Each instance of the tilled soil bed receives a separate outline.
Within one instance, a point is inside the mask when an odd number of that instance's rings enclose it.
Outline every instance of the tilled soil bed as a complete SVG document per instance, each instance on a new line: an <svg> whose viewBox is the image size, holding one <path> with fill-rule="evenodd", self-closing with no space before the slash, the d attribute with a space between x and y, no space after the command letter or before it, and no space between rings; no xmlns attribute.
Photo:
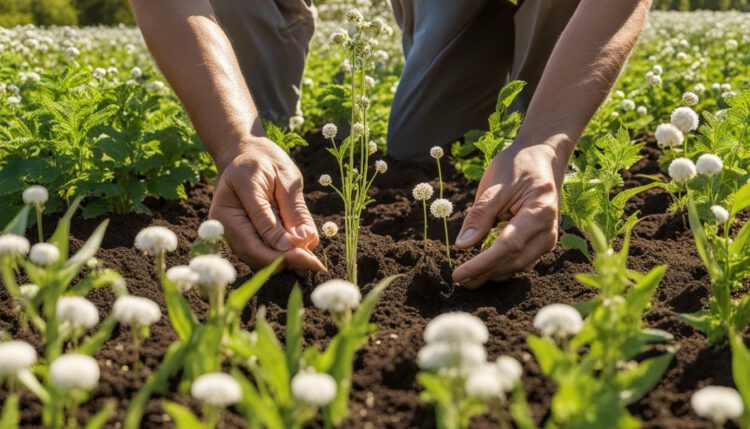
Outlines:
<svg viewBox="0 0 750 429"><path fill-rule="evenodd" d="M343 428L435 428L433 408L420 403L416 360L426 322L445 311L469 311L482 319L490 330L490 340L487 346L490 359L507 353L525 364L524 383L535 421L545 420L555 385L541 374L526 344L525 337L534 331L531 320L540 308L550 303L578 303L594 296L595 291L578 283L573 275L593 270L583 255L557 247L530 272L517 275L514 279L472 291L451 283L451 271L444 253L441 222L430 219L430 241L426 251L422 244L422 207L411 198L412 186L425 180L437 185L435 162L408 163L389 160L389 172L377 178L371 193L376 202L368 207L360 233L359 282L365 294L378 280L390 275L401 274L384 293L373 317L379 328L355 360L350 416ZM664 214L670 197L658 189L633 199L628 210L639 210L645 218L635 229L631 245L631 268L642 271L662 263L670 266L646 316L646 324L673 333L679 348L675 360L657 387L630 409L649 428L710 428L709 422L701 420L691 411L689 400L693 390L712 384L732 386L730 350L711 348L703 336L679 320L678 313L694 312L707 304L709 281L681 215ZM122 273L132 294L148 297L163 305L152 262L132 247L136 232L150 224L167 226L179 235L179 249L167 257L169 266L187 263L198 225L207 217L212 188L201 184L190 191L190 199L180 202L149 201L156 216L130 215L112 216L98 259ZM117 400L117 414L108 427L119 427L130 399L157 365L176 336L165 315L152 329L152 335L143 345L144 368L138 371L127 368L133 358L128 331L117 327L112 338L96 355L103 373L100 384L81 412L82 419L97 411L106 400ZM304 288L306 310L304 329L307 344L324 344L336 331L331 319L313 307L308 296L315 286L328 279L346 277L342 233L335 240L323 239L316 253L327 261L330 272L300 278L288 273L275 276L264 286L243 314L243 322L251 327L258 307L267 306L267 317L281 335L287 297L296 282ZM318 225L330 219L341 223L342 205L337 196L316 183L320 174L338 171L331 156L318 147L301 150L293 154L305 176L307 201ZM476 184L467 181L444 161L445 194L457 207L449 220L449 233L454 240L460 228L464 213L473 201ZM0 288L0 329L39 346L39 339L34 334L22 331L7 294ZM171 427L170 420L160 406L161 398L155 397L148 403L143 428ZM23 427L39 427L41 406L29 393L22 398ZM76 219L72 227L72 246L77 249L101 221ZM646 157L626 177L631 185L636 184L635 173L657 174L656 152L646 149ZM115 296L108 290L94 290L89 297L104 315L110 312ZM195 312L205 315L208 306L194 290L187 294ZM229 412L224 421L224 427L245 427L240 416ZM226 252L240 273L239 284L250 275L250 269ZM198 404L184 394L169 398L198 409ZM454 252L456 263L468 260L477 251L459 252ZM481 428L495 427L491 421L479 418L471 426ZM46 220L49 229L56 222L53 218Z"/></svg>

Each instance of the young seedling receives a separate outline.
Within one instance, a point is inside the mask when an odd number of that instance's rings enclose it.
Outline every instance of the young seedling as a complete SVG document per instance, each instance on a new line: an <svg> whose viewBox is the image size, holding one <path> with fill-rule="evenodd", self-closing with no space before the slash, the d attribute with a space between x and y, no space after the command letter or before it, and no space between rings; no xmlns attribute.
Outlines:
<svg viewBox="0 0 750 429"><path fill-rule="evenodd" d="M198 237L193 244L191 251L191 256L194 257L206 254L220 254L221 246L223 239L224 229L222 224L218 220L210 219L200 224L198 231Z"/></svg>
<svg viewBox="0 0 750 429"><path fill-rule="evenodd" d="M22 199L24 204L33 206L35 210L38 235L38 242L44 242L42 214L44 209L44 205L47 201L49 197L49 193L45 187L37 185L33 185L22 192Z"/></svg>
<svg viewBox="0 0 750 429"><path fill-rule="evenodd" d="M232 265L225 259L217 255L202 255L191 260L189 266L192 271L197 274L197 285L208 298L212 315L219 315L223 313L224 305L224 301L227 285L234 282L236 278L236 271Z"/></svg>
<svg viewBox="0 0 750 429"><path fill-rule="evenodd" d="M136 236L135 241L135 247L145 253L146 255L154 257L156 267L159 279L163 278L166 267L165 254L176 250L177 246L177 237L172 231L165 227L159 226L153 226L142 229Z"/></svg>
<svg viewBox="0 0 750 429"><path fill-rule="evenodd" d="M323 234L326 238L331 239L336 236L339 230L338 226L335 222L331 221L327 221L322 225L321 230ZM324 255L324 264L327 270L328 268L328 260L327 255L324 247L323 251Z"/></svg>
<svg viewBox="0 0 750 429"><path fill-rule="evenodd" d="M123 295L116 300L113 309L113 315L115 319L121 326L130 327L133 344L134 356L134 369L139 370L142 364L140 357L141 344L142 340L149 337L150 333L149 327L161 318L161 311L158 305L150 299L129 295Z"/></svg>
<svg viewBox="0 0 750 429"><path fill-rule="evenodd" d="M676 205L678 209L682 208L684 203L683 202L682 194L683 190L688 191L688 183L692 178L696 176L697 172L695 164L690 159L684 158L676 158L669 164L668 171L669 175L673 180L678 190L678 195L676 201Z"/></svg>
<svg viewBox="0 0 750 429"><path fill-rule="evenodd" d="M434 217L442 219L444 224L445 239L446 245L446 254L450 267L452 263L450 251L450 243L447 224L447 218L453 213L453 204L447 199L440 198L433 201L430 207L431 212Z"/></svg>
<svg viewBox="0 0 750 429"><path fill-rule="evenodd" d="M87 331L93 328L99 321L99 313L95 305L85 298L77 296L68 296L59 298L56 308L56 316L62 338L72 340L73 347L77 347L81 336Z"/></svg>
<svg viewBox="0 0 750 429"><path fill-rule="evenodd" d="M412 194L413 194L414 199L421 202L423 206L423 217L424 227L423 242L424 248L426 251L427 247L428 226L427 219L427 206L426 202L431 198L434 192L433 187L428 183L420 183L414 187Z"/></svg>
<svg viewBox="0 0 750 429"><path fill-rule="evenodd" d="M57 416L56 423L53 427L61 427L60 416L67 410L68 420L67 427L73 428L78 427L78 410L81 403L85 402L91 392L99 382L100 374L100 369L95 359L89 356L80 354L65 354L54 360L49 367L49 379L53 387L52 400L49 406L57 412L52 413Z"/></svg>

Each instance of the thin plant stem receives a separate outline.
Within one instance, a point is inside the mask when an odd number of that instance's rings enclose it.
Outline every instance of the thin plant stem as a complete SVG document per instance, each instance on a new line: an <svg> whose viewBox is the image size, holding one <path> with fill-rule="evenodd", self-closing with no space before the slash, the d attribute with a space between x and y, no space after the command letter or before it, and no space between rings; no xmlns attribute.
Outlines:
<svg viewBox="0 0 750 429"><path fill-rule="evenodd" d="M447 218L443 218L444 222L444 226L446 243L446 255L448 259L449 265L451 267L452 267L452 263L450 251L450 247L449 249L450 244L448 231L447 222Z"/></svg>
<svg viewBox="0 0 750 429"><path fill-rule="evenodd" d="M42 208L38 203L35 208L36 214L37 225L38 235L38 242L41 243L44 241L43 229L42 218Z"/></svg>
<svg viewBox="0 0 750 429"><path fill-rule="evenodd" d="M440 158L436 158L437 165L438 169L439 179L439 198L443 199L443 182L442 178L441 165Z"/></svg>
<svg viewBox="0 0 750 429"><path fill-rule="evenodd" d="M133 369L136 371L140 370L142 366L141 357L141 339L136 326L131 326L131 334L133 338L133 346L135 358L133 365Z"/></svg>
<svg viewBox="0 0 750 429"><path fill-rule="evenodd" d="M423 204L424 224L424 234L423 239L424 249L427 250L427 242L428 230L427 215L426 200L424 199L422 200Z"/></svg>

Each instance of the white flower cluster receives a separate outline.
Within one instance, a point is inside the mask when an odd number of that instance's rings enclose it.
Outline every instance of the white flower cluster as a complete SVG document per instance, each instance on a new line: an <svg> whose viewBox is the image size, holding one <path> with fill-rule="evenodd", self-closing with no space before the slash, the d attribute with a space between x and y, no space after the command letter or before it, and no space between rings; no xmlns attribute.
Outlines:
<svg viewBox="0 0 750 429"><path fill-rule="evenodd" d="M466 373L480 365L486 361L486 352L483 345L489 338L489 333L483 322L478 318L468 313L460 312L450 312L439 315L426 326L423 336L426 344L418 353L418 363L421 368L432 370L457 370L462 373Z"/></svg>
<svg viewBox="0 0 750 429"><path fill-rule="evenodd" d="M75 296L70 296L66 297L61 297L56 304L56 316L59 322L66 323L74 329L87 330L92 328L99 322L99 314L95 305L83 297Z"/></svg>
<svg viewBox="0 0 750 429"><path fill-rule="evenodd" d="M696 176L697 172L696 166L690 159L684 158L675 158L670 164L668 168L668 173L670 177L674 180L678 182L685 182Z"/></svg>
<svg viewBox="0 0 750 429"><path fill-rule="evenodd" d="M428 183L418 183L414 188L412 192L414 199L418 201L424 201L428 200L433 196L434 190L432 186Z"/></svg>
<svg viewBox="0 0 750 429"><path fill-rule="evenodd" d="M154 256L166 252L174 251L177 247L177 237L172 231L165 227L159 226L150 226L142 230L136 235L135 242L135 247L140 250L151 256Z"/></svg>
<svg viewBox="0 0 750 429"><path fill-rule="evenodd" d="M325 187L330 186L333 182L331 176L327 174L322 174L319 179L319 183L320 185Z"/></svg>
<svg viewBox="0 0 750 429"><path fill-rule="evenodd" d="M435 146L431 148L429 152L431 157L436 159L440 159L444 156L444 152L442 148L439 146Z"/></svg>
<svg viewBox="0 0 750 429"><path fill-rule="evenodd" d="M340 314L353 309L359 306L361 299L361 293L358 287L354 284L345 280L335 279L325 282L314 289L311 295L311 299L314 305L318 308L336 314Z"/></svg>
<svg viewBox="0 0 750 429"><path fill-rule="evenodd" d="M48 191L45 187L37 185L33 185L25 189L22 194L22 199L24 204L35 205L39 206L45 204L49 197Z"/></svg>
<svg viewBox="0 0 750 429"><path fill-rule="evenodd" d="M224 233L224 228L220 221L214 219L210 219L203 222L199 227L198 231L198 235L202 240L210 242L215 242L221 239Z"/></svg>
<svg viewBox="0 0 750 429"><path fill-rule="evenodd" d="M538 311L533 321L534 327L540 331L544 336L556 338L566 338L579 332L583 326L583 321L581 315L574 307L564 304L552 304L544 307Z"/></svg>
<svg viewBox="0 0 750 429"><path fill-rule="evenodd" d="M382 174L386 172L388 168L387 163L383 160L376 160L375 163L375 169L377 172Z"/></svg>
<svg viewBox="0 0 750 429"><path fill-rule="evenodd" d="M682 132L685 133L696 130L699 124L699 118L696 112L691 107L678 107L671 113L671 123Z"/></svg>
<svg viewBox="0 0 750 429"><path fill-rule="evenodd" d="M684 140L684 134L677 127L670 123L671 124L661 124L657 126L655 136L658 145L662 147L673 147L682 145Z"/></svg>
<svg viewBox="0 0 750 429"><path fill-rule="evenodd" d="M518 383L523 373L523 369L520 363L515 359L509 356L501 356L493 363L487 363L478 367L470 372L466 379L465 388L468 395L475 397L486 399L498 397L502 397Z"/></svg>
<svg viewBox="0 0 750 429"><path fill-rule="evenodd" d="M709 386L696 391L691 398L691 405L696 414L701 417L711 420L716 424L716 427L723 427L725 422L729 420L738 418L743 414L744 408L742 399L737 391L731 388L715 386Z"/></svg>
<svg viewBox="0 0 750 429"><path fill-rule="evenodd" d="M430 210L434 217L439 218L447 218L452 214L453 210L453 206L452 202L444 198L440 198L433 201L430 207Z"/></svg>
<svg viewBox="0 0 750 429"><path fill-rule="evenodd" d="M242 390L240 384L231 376L227 374L217 372L215 373L208 373L196 378L191 387L191 396L200 401L211 406L222 408L229 406L238 402L242 399Z"/></svg>
<svg viewBox="0 0 750 429"><path fill-rule="evenodd" d="M721 158L716 155L712 154L702 154L698 159L696 163L696 169L697 173L706 176L711 177L717 175L722 171L723 165Z"/></svg>
<svg viewBox="0 0 750 429"><path fill-rule="evenodd" d="M335 236L338 233L339 229L338 225L334 222L330 221L326 221L322 226L321 229L323 233L323 235L330 238Z"/></svg>
<svg viewBox="0 0 750 429"><path fill-rule="evenodd" d="M308 405L316 407L323 407L329 404L335 398L337 390L335 379L331 376L327 374L310 371L301 371L292 378L291 385L292 393L296 399Z"/></svg>
<svg viewBox="0 0 750 429"><path fill-rule="evenodd" d="M723 207L718 205L713 205L710 209L715 218L718 224L722 224L726 223L729 219L730 215L728 211Z"/></svg>
<svg viewBox="0 0 750 429"><path fill-rule="evenodd" d="M189 267L197 276L196 284L206 289L221 288L225 287L230 283L234 282L236 278L236 271L230 262L217 255L210 254L198 256L190 261Z"/></svg>
<svg viewBox="0 0 750 429"><path fill-rule="evenodd" d="M29 260L36 265L43 267L47 267L54 264L59 260L60 254L59 249L55 245L48 243L37 243L32 246L29 253Z"/></svg>
<svg viewBox="0 0 750 429"><path fill-rule="evenodd" d="M169 268L166 273L166 276L180 291L185 292L193 288L198 282L198 274L193 271L189 266L182 265Z"/></svg>
<svg viewBox="0 0 750 429"><path fill-rule="evenodd" d="M100 377L100 369L95 359L89 356L78 354L65 354L54 360L50 366L49 371L49 376L52 383L60 390L68 390L79 389L89 391L96 387Z"/></svg>
<svg viewBox="0 0 750 429"><path fill-rule="evenodd" d="M25 341L13 340L0 343L0 379L18 374L21 370L27 370L37 361L37 354L35 349Z"/></svg>
<svg viewBox="0 0 750 429"><path fill-rule="evenodd" d="M337 126L331 123L328 123L322 127L322 135L327 139L332 139L336 137L338 131Z"/></svg>
<svg viewBox="0 0 750 429"><path fill-rule="evenodd" d="M124 326L147 327L158 321L161 317L161 311L158 305L153 301L147 298L129 295L123 295L116 300L113 307L113 316L117 322Z"/></svg>
<svg viewBox="0 0 750 429"><path fill-rule="evenodd" d="M25 237L13 234L4 234L0 236L0 256L23 257L29 253L30 247L30 243Z"/></svg>

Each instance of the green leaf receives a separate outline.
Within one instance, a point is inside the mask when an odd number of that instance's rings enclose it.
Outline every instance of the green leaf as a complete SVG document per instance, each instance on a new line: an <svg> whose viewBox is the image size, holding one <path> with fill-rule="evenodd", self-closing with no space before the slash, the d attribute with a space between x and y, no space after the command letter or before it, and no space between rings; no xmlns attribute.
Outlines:
<svg viewBox="0 0 750 429"><path fill-rule="evenodd" d="M302 325L304 312L302 300L302 294L298 285L295 285L289 297L287 308L286 321L286 356L287 368L291 376L298 372L302 351Z"/></svg>
<svg viewBox="0 0 750 429"><path fill-rule="evenodd" d="M283 259L283 257L279 257L268 266L257 272L254 276L239 287L231 292L227 298L226 305L227 321L233 320L245 307L250 300L266 282L275 271Z"/></svg>
<svg viewBox="0 0 750 429"><path fill-rule="evenodd" d="M626 299L628 310L632 316L639 318L650 302L653 295L657 287L661 281L667 269L667 265L662 265L654 268L645 275L640 278L627 294Z"/></svg>
<svg viewBox="0 0 750 429"><path fill-rule="evenodd" d="M588 249L588 245L586 241L581 237L575 234L565 233L560 239L560 244L564 249L577 250L584 254L588 259L591 259Z"/></svg>
<svg viewBox="0 0 750 429"><path fill-rule="evenodd" d="M671 362L674 355L674 352L668 352L659 356L647 359L641 362L634 368L618 373L615 378L616 382L620 387L621 392L620 397L627 406L639 400L652 389L659 381Z"/></svg>
<svg viewBox="0 0 750 429"><path fill-rule="evenodd" d="M750 182L741 187L734 195L734 196L730 212L730 219L733 219L737 213L741 211L750 206Z"/></svg>
<svg viewBox="0 0 750 429"><path fill-rule="evenodd" d="M744 413L742 417L742 423L741 427L750 427L750 352L744 343L740 334L732 332L729 337L732 354L732 371L735 384L742 398L744 406Z"/></svg>
<svg viewBox="0 0 750 429"><path fill-rule="evenodd" d="M203 429L207 427L187 408L174 402L166 401L161 405L164 409L171 417L174 422L177 429Z"/></svg>
<svg viewBox="0 0 750 429"><path fill-rule="evenodd" d="M57 246L60 253L60 260L68 260L68 249L70 225L71 220L75 212L78 208L83 197L77 197L69 207L65 214L59 221L56 229L49 241L53 244Z"/></svg>
<svg viewBox="0 0 750 429"><path fill-rule="evenodd" d="M25 235L31 206L25 205L16 215L5 227L2 232L5 234L13 234L22 236Z"/></svg>
<svg viewBox="0 0 750 429"><path fill-rule="evenodd" d="M116 407L116 401L106 401L103 408L93 416L89 420L85 425L84 429L99 429L103 427L109 420L114 412Z"/></svg>
<svg viewBox="0 0 750 429"><path fill-rule="evenodd" d="M60 271L60 275L62 279L62 284L68 284L88 261L96 254L100 246L107 228L109 222L108 218L98 226L77 253L66 261Z"/></svg>
<svg viewBox="0 0 750 429"><path fill-rule="evenodd" d="M181 340L187 340L191 335L195 321L188 302L173 283L165 276L162 277L162 287L164 292L165 304L172 325Z"/></svg>
<svg viewBox="0 0 750 429"><path fill-rule="evenodd" d="M717 261L711 252L709 243L696 209L692 194L688 194L688 215L690 227L693 234L697 250L700 257L706 267L713 283L717 283L722 276L722 271ZM750 187L744 186L749 190L746 192L750 193Z"/></svg>
<svg viewBox="0 0 750 429"><path fill-rule="evenodd" d="M0 426L4 429L17 429L20 421L20 416L18 407L19 405L19 397L15 394L8 394L3 405L2 414L0 417Z"/></svg>
<svg viewBox="0 0 750 429"><path fill-rule="evenodd" d="M708 334L713 329L714 321L714 317L710 312L706 310L700 310L700 311L688 314L680 314L679 318L692 327L696 329L705 334Z"/></svg>
<svg viewBox="0 0 750 429"><path fill-rule="evenodd" d="M94 335L90 336L75 352L86 355L93 356L110 337L114 328L117 323L113 316L109 315L104 321Z"/></svg>
<svg viewBox="0 0 750 429"><path fill-rule="evenodd" d="M565 353L561 350L549 339L532 335L527 338L527 342L540 367L544 373L555 378L554 371L558 368L566 361Z"/></svg>
<svg viewBox="0 0 750 429"><path fill-rule="evenodd" d="M281 345L268 322L263 317L259 317L256 324L258 359L261 367L265 370L267 377L265 381L269 383L279 403L283 405L287 404L291 401L290 378L290 374L286 365L286 357Z"/></svg>
<svg viewBox="0 0 750 429"><path fill-rule="evenodd" d="M369 322L373 311L383 292L398 276L389 276L378 283L366 296L353 316L352 321L353 326L362 327L366 326Z"/></svg>
<svg viewBox="0 0 750 429"><path fill-rule="evenodd" d="M272 398L261 394L239 370L233 368L232 373L233 377L239 382L242 389L242 398L237 406L249 421L249 427L254 428L259 426L253 424L256 420L260 421L265 428L270 429L285 429L284 419L279 408Z"/></svg>

